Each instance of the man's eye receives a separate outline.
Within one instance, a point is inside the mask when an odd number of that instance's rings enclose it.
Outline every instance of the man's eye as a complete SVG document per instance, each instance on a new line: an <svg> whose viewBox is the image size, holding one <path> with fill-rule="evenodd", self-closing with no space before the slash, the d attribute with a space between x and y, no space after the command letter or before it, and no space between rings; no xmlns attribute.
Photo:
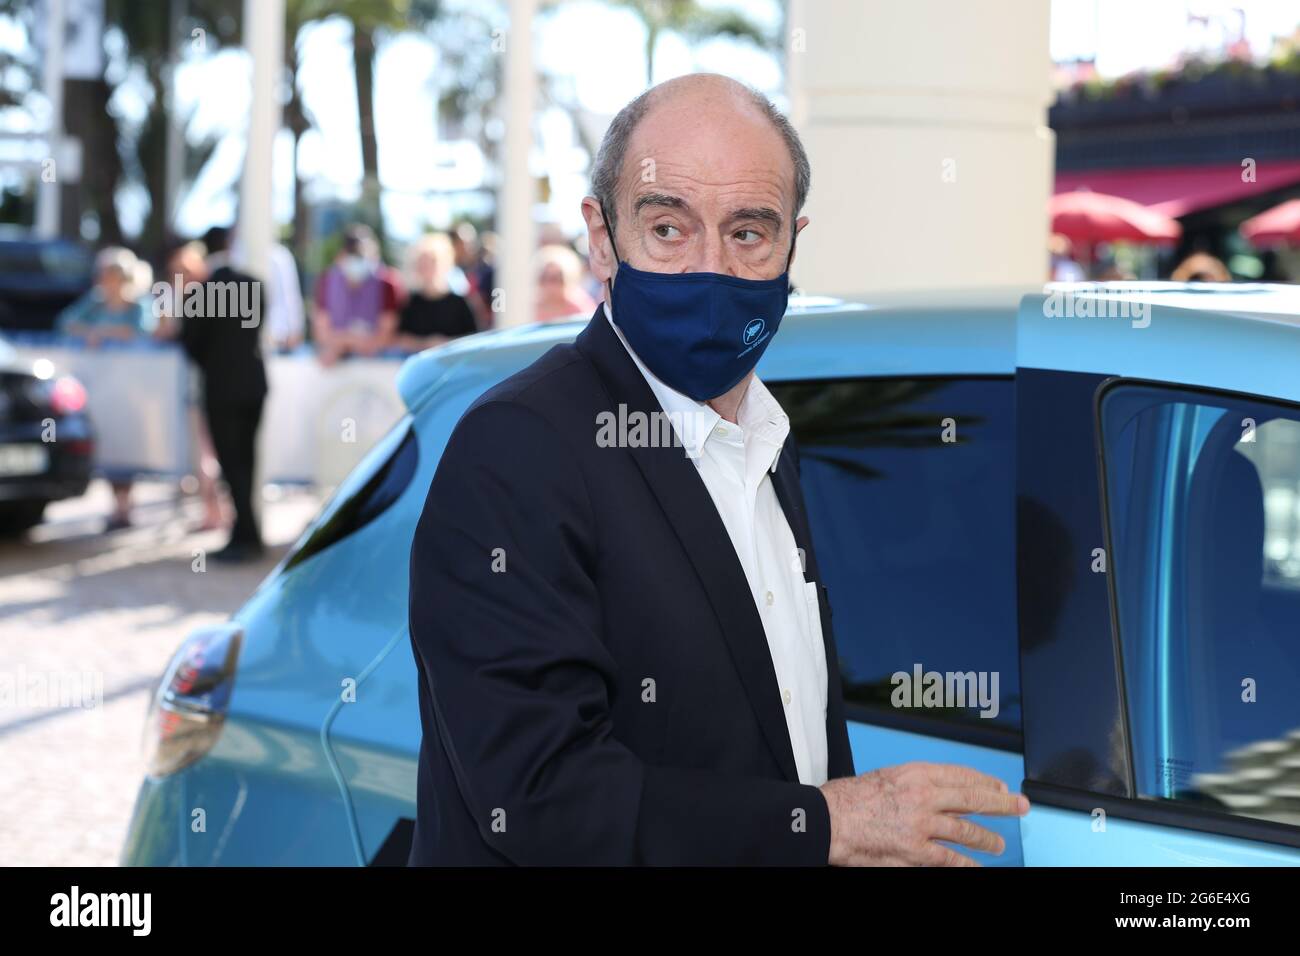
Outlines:
<svg viewBox="0 0 1300 956"><path fill-rule="evenodd" d="M745 244L752 244L759 241L763 238L761 233L756 230L748 229L744 229L736 232L734 236L737 240Z"/></svg>
<svg viewBox="0 0 1300 956"><path fill-rule="evenodd" d="M680 234L677 227L667 224L659 224L654 227L654 231L655 235L662 239L671 239Z"/></svg>

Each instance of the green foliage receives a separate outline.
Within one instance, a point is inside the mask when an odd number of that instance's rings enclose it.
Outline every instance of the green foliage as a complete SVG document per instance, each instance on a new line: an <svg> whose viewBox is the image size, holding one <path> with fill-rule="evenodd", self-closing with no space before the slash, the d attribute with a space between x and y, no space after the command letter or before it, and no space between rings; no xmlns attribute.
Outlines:
<svg viewBox="0 0 1300 956"><path fill-rule="evenodd" d="M1068 94L1083 100L1106 100L1135 95L1157 96L1163 91L1178 85L1191 87L1198 83L1220 79L1243 86L1266 83L1270 75L1281 73L1293 74L1300 73L1300 50L1293 50L1264 65L1236 59L1209 59L1201 57L1191 57L1177 69L1163 69L1135 72L1114 78L1093 77L1071 88Z"/></svg>

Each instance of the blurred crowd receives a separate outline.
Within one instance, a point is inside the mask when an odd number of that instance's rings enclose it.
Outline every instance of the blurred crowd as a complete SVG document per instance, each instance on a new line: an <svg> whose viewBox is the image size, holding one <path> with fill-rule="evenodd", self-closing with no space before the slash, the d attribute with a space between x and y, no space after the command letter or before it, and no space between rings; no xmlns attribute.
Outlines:
<svg viewBox="0 0 1300 956"><path fill-rule="evenodd" d="M260 282L237 270L239 239L226 227L214 227L200 239L177 239L168 248L159 282L149 264L121 246L102 249L95 259L93 287L59 314L54 331L89 348L141 340L177 342L190 359L189 426L197 453L196 476L204 513L194 531L230 528L230 543L214 556L222 561L259 558L263 548L252 502L256 434L267 389L263 348L286 352L309 348L323 367L354 357L409 355L493 326L502 306L494 282L494 237L463 223L449 232L428 232L405 247L401 269L385 262L376 233L364 224L348 224L338 238L336 253L305 295L296 259L284 245L273 245ZM545 230L534 261L537 284L535 322L552 322L591 314L601 294L577 249L556 232ZM131 478L109 475L115 502L106 530L120 530L131 525ZM218 308L239 302L255 305L257 321L251 323ZM213 288L240 290L240 295L208 294ZM229 495L219 493L222 478Z"/></svg>
<svg viewBox="0 0 1300 956"><path fill-rule="evenodd" d="M374 231L364 224L350 224L341 231L335 255L305 295L297 262L284 245L274 245L266 269L266 343L282 352L308 344L325 366L349 356L412 354L467 334L495 327L500 307L494 285L494 234L479 235L472 225L464 222L449 232L429 232L405 246L400 267L386 262ZM138 338L175 339L179 328L165 300L177 276L190 280L200 259L209 272L219 264L239 259L238 237L225 252L230 230L216 227L200 240L178 241L169 250L162 281L156 284L151 266L124 247L105 248L96 256L94 286L60 315L55 330L90 347ZM545 323L589 315L603 294L587 270L585 254L556 231L545 230L534 263L537 285L534 321Z"/></svg>

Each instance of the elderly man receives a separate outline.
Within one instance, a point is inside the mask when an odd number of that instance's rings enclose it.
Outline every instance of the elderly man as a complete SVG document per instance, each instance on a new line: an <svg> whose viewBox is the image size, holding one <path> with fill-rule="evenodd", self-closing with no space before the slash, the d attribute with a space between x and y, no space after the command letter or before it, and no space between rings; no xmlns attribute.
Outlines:
<svg viewBox="0 0 1300 956"><path fill-rule="evenodd" d="M843 709L834 642L802 500L788 418L752 370L781 324L810 171L796 132L763 96L721 76L693 75L659 85L628 104L613 121L596 156L591 196L583 201L593 274L607 286L608 298L573 344L559 347L477 399L453 431L430 488L411 552L410 633L420 671L421 747L412 864L970 864L951 844L1000 853L1002 840L962 814L1023 814L1028 804L994 779L960 766L910 764L855 776Z"/></svg>

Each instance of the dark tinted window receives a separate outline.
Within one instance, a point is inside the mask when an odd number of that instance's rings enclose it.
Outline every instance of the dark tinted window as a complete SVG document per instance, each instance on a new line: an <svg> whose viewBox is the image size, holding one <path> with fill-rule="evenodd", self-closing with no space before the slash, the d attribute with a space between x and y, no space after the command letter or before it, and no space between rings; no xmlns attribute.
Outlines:
<svg viewBox="0 0 1300 956"><path fill-rule="evenodd" d="M1300 410L1203 392L1122 383L1107 390L1101 404L1109 530L1136 791L1138 796L1191 802L1242 815L1300 825L1300 595L1297 581L1300 535L1295 512L1300 501Z"/></svg>
<svg viewBox="0 0 1300 956"><path fill-rule="evenodd" d="M409 419L405 419L378 443L339 490L335 498L327 504L321 521L285 563L286 570L304 561L371 522L393 504L411 482L418 464L418 441ZM373 473L363 477L373 467ZM363 479L357 484L358 475Z"/></svg>
<svg viewBox="0 0 1300 956"><path fill-rule="evenodd" d="M774 384L770 387L789 415L799 447L802 479L818 560L828 591L846 701L878 711L902 711L959 723L1019 729L1020 709L1016 628L1014 538L1014 394L1012 380L919 378ZM970 694L962 707L947 693L938 707L922 697L918 708L913 683L919 667L923 688L932 674L942 675L946 687L983 689L987 706Z"/></svg>

